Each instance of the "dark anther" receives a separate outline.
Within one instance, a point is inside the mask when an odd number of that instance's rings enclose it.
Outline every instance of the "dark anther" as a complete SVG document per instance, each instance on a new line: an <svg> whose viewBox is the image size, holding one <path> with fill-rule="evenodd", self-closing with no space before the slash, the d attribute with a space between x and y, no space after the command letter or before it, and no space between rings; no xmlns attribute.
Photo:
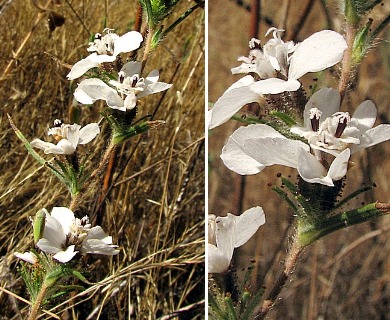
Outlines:
<svg viewBox="0 0 390 320"><path fill-rule="evenodd" d="M336 138L340 138L348 123L348 121L347 117L343 117L345 118L339 120L339 123L336 130L335 136Z"/></svg>
<svg viewBox="0 0 390 320"><path fill-rule="evenodd" d="M131 86L134 87L135 87L138 82L138 80L139 80L137 76L134 76L133 79Z"/></svg>
<svg viewBox="0 0 390 320"><path fill-rule="evenodd" d="M102 35L100 33L96 33L95 36L95 40L101 40L102 39Z"/></svg>
<svg viewBox="0 0 390 320"><path fill-rule="evenodd" d="M61 126L63 123L63 121L58 119L57 118L54 122L54 127L61 127Z"/></svg>
<svg viewBox="0 0 390 320"><path fill-rule="evenodd" d="M312 129L315 133L316 132L319 130L319 116L318 119L316 115L314 115L314 116L311 120L310 118Z"/></svg>

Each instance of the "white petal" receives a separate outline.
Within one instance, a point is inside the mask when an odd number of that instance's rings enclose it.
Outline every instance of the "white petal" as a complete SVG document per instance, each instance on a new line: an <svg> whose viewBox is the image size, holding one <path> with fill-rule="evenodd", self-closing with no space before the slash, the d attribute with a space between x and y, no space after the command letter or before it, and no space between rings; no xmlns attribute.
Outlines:
<svg viewBox="0 0 390 320"><path fill-rule="evenodd" d="M74 153L76 149L77 144L77 142L75 147L70 141L66 139L63 139L59 141L55 149L53 149L45 150L45 153L52 153L61 154L70 155ZM60 153L54 152L58 150L59 150L60 149L63 151Z"/></svg>
<svg viewBox="0 0 390 320"><path fill-rule="evenodd" d="M108 95L115 93L116 95L116 90L110 87L105 83L101 80L96 78L87 79L82 81L75 90L74 97L81 103L87 104L91 104L97 100L106 100Z"/></svg>
<svg viewBox="0 0 390 320"><path fill-rule="evenodd" d="M147 77L146 76L145 83L154 83L158 81L159 77L159 72L156 68L155 70L151 71Z"/></svg>
<svg viewBox="0 0 390 320"><path fill-rule="evenodd" d="M74 125L67 125L66 129L67 133L67 135L66 140L69 141L70 146L68 146L68 145L65 141L61 140L57 145L63 147L65 151L65 154L71 154L75 151L79 141L80 135L80 130L81 126L77 124L72 124ZM62 145L63 143L64 147Z"/></svg>
<svg viewBox="0 0 390 320"><path fill-rule="evenodd" d="M83 254L89 253L94 254L111 255L115 255L119 253L119 250L114 249L118 246L114 245L109 245L104 242L104 241L97 239L88 239L84 241L83 242L81 252Z"/></svg>
<svg viewBox="0 0 390 320"><path fill-rule="evenodd" d="M362 133L366 132L368 129L372 128L376 120L377 114L377 110L375 104L370 100L366 100L359 105L354 113L352 118L351 121L355 120L357 123L358 128L361 132Z"/></svg>
<svg viewBox="0 0 390 320"><path fill-rule="evenodd" d="M326 175L326 170L321 163L317 160L315 156L308 152L303 151L299 154L297 170L304 181L311 183L317 183L329 186L334 186L332 179Z"/></svg>
<svg viewBox="0 0 390 320"><path fill-rule="evenodd" d="M116 57L111 55L104 54L100 54L94 53L89 56L89 58L90 60L98 64L99 65L106 62L114 62L116 59Z"/></svg>
<svg viewBox="0 0 390 320"><path fill-rule="evenodd" d="M44 150L45 154L51 154L49 153L56 154L64 154L64 150L60 147L58 147L55 144L43 141L39 139L35 139L30 143L32 147L37 148Z"/></svg>
<svg viewBox="0 0 390 320"><path fill-rule="evenodd" d="M235 248L239 247L244 244L255 234L259 227L265 223L265 215L263 209L260 207L254 207L247 210L242 214L236 218L235 239Z"/></svg>
<svg viewBox="0 0 390 320"><path fill-rule="evenodd" d="M95 226L88 231L88 236L87 234L86 239L97 239L101 240L107 244L112 244L112 237L108 236L100 226Z"/></svg>
<svg viewBox="0 0 390 320"><path fill-rule="evenodd" d="M107 105L111 108L116 109L123 111L126 111L126 107L124 105L124 100L116 93L118 92L111 92L107 97L106 101Z"/></svg>
<svg viewBox="0 0 390 320"><path fill-rule="evenodd" d="M252 91L247 85L243 87L235 88L231 90L225 92L216 102L211 110L211 118L209 124L209 129L214 128L226 122L227 121L246 104L252 102L259 100L260 96Z"/></svg>
<svg viewBox="0 0 390 320"><path fill-rule="evenodd" d="M231 91L230 90L242 87L247 86L255 82L254 78L252 76L248 75L240 79L234 83L226 90L224 94L227 92Z"/></svg>
<svg viewBox="0 0 390 320"><path fill-rule="evenodd" d="M31 264L36 264L38 261L37 256L33 253L29 251L29 252L22 253L16 252L14 254L16 257L22 260Z"/></svg>
<svg viewBox="0 0 390 320"><path fill-rule="evenodd" d="M61 251L55 254L53 257L55 259L62 263L65 263L71 260L78 252L79 251L74 251L75 247L73 244L66 249L66 251Z"/></svg>
<svg viewBox="0 0 390 320"><path fill-rule="evenodd" d="M96 135L100 133L99 125L96 123L92 123L83 127L80 131L80 135L79 144L85 144L89 142L96 137Z"/></svg>
<svg viewBox="0 0 390 320"><path fill-rule="evenodd" d="M309 72L315 72L323 70L336 64L342 59L344 51L347 47L347 44L344 38L337 32L329 30L323 30L312 35L299 44L291 57L288 78L291 79L297 79Z"/></svg>
<svg viewBox="0 0 390 320"><path fill-rule="evenodd" d="M304 115L305 128L310 128L311 130L311 125L310 121L309 116L310 109L314 108L318 108L322 113L320 121L332 116L335 113L339 111L340 107L340 96L337 90L330 88L323 88L318 91L314 93L305 106Z"/></svg>
<svg viewBox="0 0 390 320"><path fill-rule="evenodd" d="M338 155L333 161L328 171L327 177L328 176L334 181L340 180L341 179L346 175L348 166L348 162L351 154L350 149L346 149Z"/></svg>
<svg viewBox="0 0 390 320"><path fill-rule="evenodd" d="M124 108L127 110L132 110L136 105L137 101L137 97L134 92L131 92L131 94L127 95L124 102Z"/></svg>
<svg viewBox="0 0 390 320"><path fill-rule="evenodd" d="M120 53L130 52L139 48L142 41L143 41L143 37L142 36L139 32L135 31L131 31L127 33L118 38L114 43L114 56L116 56Z"/></svg>
<svg viewBox="0 0 390 320"><path fill-rule="evenodd" d="M93 58L98 54L94 53L92 54L86 58L79 61L71 68L71 70L67 76L67 80L72 80L80 77L86 73L86 72L92 68L99 66L100 63Z"/></svg>
<svg viewBox="0 0 390 320"><path fill-rule="evenodd" d="M235 238L234 230L235 226L234 215L229 214L225 217L216 217L216 238L217 248L230 263L231 259L233 255Z"/></svg>
<svg viewBox="0 0 390 320"><path fill-rule="evenodd" d="M210 244L208 244L208 273L222 273L226 271L229 267L230 261L230 259L224 255L225 254L214 245Z"/></svg>
<svg viewBox="0 0 390 320"><path fill-rule="evenodd" d="M143 91L138 94L137 97L139 98L152 94L164 91L172 87L172 84L168 84L163 82L154 82L156 83L152 83L147 86L146 90Z"/></svg>
<svg viewBox="0 0 390 320"><path fill-rule="evenodd" d="M50 241L45 238L41 238L37 243L37 247L44 252L52 254L56 254L58 252L62 251L62 249L61 244L57 244Z"/></svg>
<svg viewBox="0 0 390 320"><path fill-rule="evenodd" d="M241 175L251 175L256 174L262 171L265 167L265 165L257 161L243 151L240 144L235 141L231 136L226 145L223 147L221 156L220 156L226 167L235 172Z"/></svg>
<svg viewBox="0 0 390 320"><path fill-rule="evenodd" d="M125 73L126 77L130 77L136 74L140 75L142 67L142 63L137 61L129 61L131 62L127 62L122 68L121 71L123 71Z"/></svg>
<svg viewBox="0 0 390 320"><path fill-rule="evenodd" d="M237 129L230 137L227 144L222 151L221 158L226 166L230 169L240 174L245 174L246 170L255 173L256 163L259 171L265 166L270 166L276 164L284 165L295 168L297 167L298 154L302 148L308 151L310 147L301 141L288 139L269 126L261 124L256 125L251 125ZM236 161L228 152L233 149L237 155L240 151L242 159L246 155L248 158L246 162L240 163Z"/></svg>
<svg viewBox="0 0 390 320"><path fill-rule="evenodd" d="M51 213L51 217L57 220L60 224L65 235L69 233L71 231L71 227L74 225L75 221L75 216L74 214L69 208L65 207L54 207Z"/></svg>
<svg viewBox="0 0 390 320"><path fill-rule="evenodd" d="M360 145L355 145L350 147L352 153L380 143L386 141L390 139L390 124L382 124L368 130L364 133L360 139Z"/></svg>
<svg viewBox="0 0 390 320"><path fill-rule="evenodd" d="M293 79L291 80L285 81L281 79L275 78L268 78L270 79L261 80L254 83L250 85L250 89L254 92L258 94L276 94L281 93L287 91L295 91L299 89L300 85L299 81Z"/></svg>

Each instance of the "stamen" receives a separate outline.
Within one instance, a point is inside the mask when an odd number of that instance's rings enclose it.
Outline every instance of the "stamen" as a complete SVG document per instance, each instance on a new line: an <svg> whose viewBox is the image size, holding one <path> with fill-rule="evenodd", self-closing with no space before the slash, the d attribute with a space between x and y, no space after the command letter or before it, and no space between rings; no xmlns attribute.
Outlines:
<svg viewBox="0 0 390 320"><path fill-rule="evenodd" d="M61 127L61 126L63 123L63 121L59 119L55 119L57 120L54 120L54 127Z"/></svg>
<svg viewBox="0 0 390 320"><path fill-rule="evenodd" d="M137 75L134 75L133 78L131 85L133 87L135 87L138 82L139 79Z"/></svg>
<svg viewBox="0 0 390 320"><path fill-rule="evenodd" d="M96 39L94 40L101 40L102 39L102 35L100 33L96 33L94 38Z"/></svg>
<svg viewBox="0 0 390 320"><path fill-rule="evenodd" d="M249 42L249 48L252 49L261 49L260 40L255 38L252 38Z"/></svg>
<svg viewBox="0 0 390 320"><path fill-rule="evenodd" d="M319 121L321 117L322 113L318 108L311 108L309 111L309 117L311 122L311 126L313 131L316 132L319 130Z"/></svg>
<svg viewBox="0 0 390 320"><path fill-rule="evenodd" d="M125 77L125 73L122 71L121 70L118 74L119 78L119 82L122 83L124 82Z"/></svg>
<svg viewBox="0 0 390 320"><path fill-rule="evenodd" d="M341 113L341 112L334 115L335 116L338 118L338 125L334 136L339 139L347 126L350 120L350 117L348 112L344 113Z"/></svg>

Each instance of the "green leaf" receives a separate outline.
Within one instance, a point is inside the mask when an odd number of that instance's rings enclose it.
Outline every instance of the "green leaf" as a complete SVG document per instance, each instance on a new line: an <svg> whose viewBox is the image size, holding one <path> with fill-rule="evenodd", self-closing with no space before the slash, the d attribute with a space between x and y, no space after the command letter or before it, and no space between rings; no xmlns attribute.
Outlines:
<svg viewBox="0 0 390 320"><path fill-rule="evenodd" d="M273 116L278 118L284 122L284 123L290 127L294 125L296 125L297 122L289 115L283 112L272 110L269 113L270 116Z"/></svg>
<svg viewBox="0 0 390 320"><path fill-rule="evenodd" d="M21 140L28 152L30 154L41 164L46 166L50 168L54 175L62 181L64 182L64 178L58 170L35 152L31 146L31 145L21 132L15 125L12 120L9 114L7 114L10 123L12 128L16 134L19 139Z"/></svg>
<svg viewBox="0 0 390 320"><path fill-rule="evenodd" d="M223 311L217 302L213 294L209 290L208 296L209 312L212 312L214 316L218 317L217 319L223 320L226 319ZM215 317L212 318L215 319Z"/></svg>
<svg viewBox="0 0 390 320"><path fill-rule="evenodd" d="M385 211L377 210L377 203L371 203L360 208L348 211L342 213L328 218L323 222L321 226L316 226L312 225L304 224L298 221L298 240L301 245L306 246L310 244L324 236L347 227L365 222L376 218L389 213L390 212Z"/></svg>

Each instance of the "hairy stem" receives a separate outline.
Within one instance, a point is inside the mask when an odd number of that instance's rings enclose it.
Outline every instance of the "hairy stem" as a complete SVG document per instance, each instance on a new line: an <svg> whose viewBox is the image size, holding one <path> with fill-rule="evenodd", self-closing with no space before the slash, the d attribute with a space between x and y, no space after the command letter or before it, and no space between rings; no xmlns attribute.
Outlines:
<svg viewBox="0 0 390 320"><path fill-rule="evenodd" d="M117 147L117 145L112 142L112 138L111 141L100 161L99 165L98 166L92 173L88 179L84 184L82 188L79 193L73 196L70 204L69 208L72 212L76 211L85 192L91 184L102 171L108 162L110 158L112 153L114 153Z"/></svg>
<svg viewBox="0 0 390 320"><path fill-rule="evenodd" d="M342 68L339 85L338 89L341 97L341 103L345 95L347 90L353 74L352 53L354 41L356 34L356 28L352 26L347 26L346 33L346 40L348 47L345 51L342 62Z"/></svg>
<svg viewBox="0 0 390 320"><path fill-rule="evenodd" d="M298 259L300 255L303 251L304 247L300 245L296 235L294 241L289 251L285 264L284 269L274 284L266 299L263 302L261 306L259 311L254 318L259 319L264 319L267 314L274 304L279 295L287 280L294 270Z"/></svg>
<svg viewBox="0 0 390 320"><path fill-rule="evenodd" d="M154 32L154 30L149 27L147 33L147 37L145 47L143 54L142 63L142 70L144 69L146 62L150 53L151 48L151 44Z"/></svg>
<svg viewBox="0 0 390 320"><path fill-rule="evenodd" d="M43 283L37 297L34 302L31 308L28 320L35 320L37 317L42 303L47 291L48 287L45 283L44 281Z"/></svg>

